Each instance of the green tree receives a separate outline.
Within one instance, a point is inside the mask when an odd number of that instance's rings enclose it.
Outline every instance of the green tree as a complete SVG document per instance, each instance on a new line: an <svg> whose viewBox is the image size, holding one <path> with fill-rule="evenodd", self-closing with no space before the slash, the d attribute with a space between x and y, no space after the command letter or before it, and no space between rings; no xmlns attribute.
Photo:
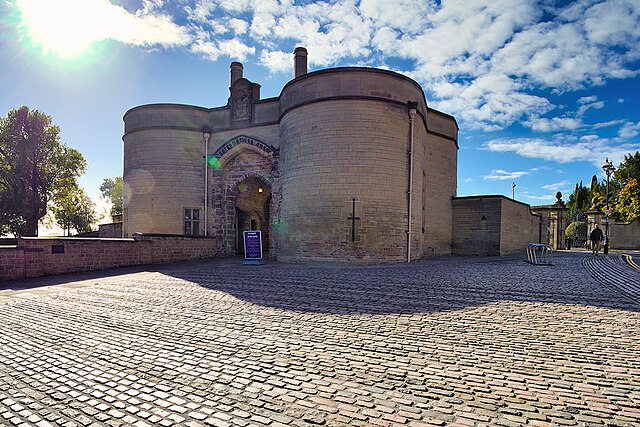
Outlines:
<svg viewBox="0 0 640 427"><path fill-rule="evenodd" d="M574 217L577 212L582 214L586 213L591 205L589 195L589 191L583 184L581 180L580 183L576 185L573 193L569 197L566 205L568 209L568 214L570 218Z"/></svg>
<svg viewBox="0 0 640 427"><path fill-rule="evenodd" d="M69 237L71 229L75 229L76 233L81 233L91 231L91 226L97 221L97 215L94 204L82 189L76 186L61 188L54 196L52 208L56 222L65 230L66 235Z"/></svg>
<svg viewBox="0 0 640 427"><path fill-rule="evenodd" d="M111 207L110 214L113 216L122 214L122 198L123 178L118 176L114 178L107 178L103 179L103 183L99 187L102 194L103 198L111 202L112 206Z"/></svg>
<svg viewBox="0 0 640 427"><path fill-rule="evenodd" d="M619 188L623 187L632 179L640 180L640 152L637 151L635 154L631 154L625 155L623 160L615 171L612 180L615 186Z"/></svg>
<svg viewBox="0 0 640 427"><path fill-rule="evenodd" d="M636 178L630 178L625 185L621 188L616 197L614 205L612 206L619 220L627 222L636 218L640 217L640 187Z"/></svg>
<svg viewBox="0 0 640 427"><path fill-rule="evenodd" d="M0 118L0 231L7 231L24 236L37 236L39 220L46 215L49 202L55 191L76 182L77 177L83 173L86 167L86 162L80 152L65 145L59 139L59 128L52 124L52 118L42 113L24 106L9 112L6 118Z"/></svg>
<svg viewBox="0 0 640 427"><path fill-rule="evenodd" d="M624 155L624 159L615 170L610 181L609 192L609 197L612 214L615 218L621 221L630 221L639 216L640 212L638 197L638 183L640 180L640 151L633 154Z"/></svg>
<svg viewBox="0 0 640 427"><path fill-rule="evenodd" d="M586 236L587 232L587 223L580 221L574 221L567 226L565 230L565 235L570 237L581 236Z"/></svg>
<svg viewBox="0 0 640 427"><path fill-rule="evenodd" d="M604 199L605 195L605 188L606 184L598 182L597 176L593 174L591 181L589 192L589 202L591 203L594 197L600 199Z"/></svg>

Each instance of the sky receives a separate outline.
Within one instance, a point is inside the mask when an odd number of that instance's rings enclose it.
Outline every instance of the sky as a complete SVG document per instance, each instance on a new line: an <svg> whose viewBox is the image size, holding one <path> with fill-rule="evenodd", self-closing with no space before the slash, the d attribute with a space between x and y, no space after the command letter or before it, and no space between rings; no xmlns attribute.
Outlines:
<svg viewBox="0 0 640 427"><path fill-rule="evenodd" d="M533 205L554 203L557 190L563 192L565 202L578 180L588 184L594 174L604 178L601 166L607 156L616 166L627 153L640 150L640 0L533 1L529 0L366 0L320 1L302 0L0 0L0 117L23 105L49 114L61 129L61 141L83 153L89 166L79 182L98 204L102 179L122 175L122 115L132 107L152 103L178 103L212 108L227 104L230 62L242 61L246 78L262 85L262 98L278 96L284 84L293 77L293 48L304 45L309 53L309 71L341 66L365 66L393 70L413 78L423 87L428 106L454 116L459 124L458 195L501 194L510 197L515 183L515 199Z"/></svg>

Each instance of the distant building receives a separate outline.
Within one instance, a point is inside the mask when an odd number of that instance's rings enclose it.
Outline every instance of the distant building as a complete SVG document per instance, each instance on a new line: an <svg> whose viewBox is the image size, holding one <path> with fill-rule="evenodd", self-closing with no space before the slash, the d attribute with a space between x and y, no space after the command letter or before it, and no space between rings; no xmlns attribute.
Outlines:
<svg viewBox="0 0 640 427"><path fill-rule="evenodd" d="M262 230L264 247L279 260L348 260L399 261L452 253L454 226L452 200L456 195L458 125L453 117L428 107L421 85L406 76L386 70L356 67L328 69L307 73L307 50L299 47L294 51L294 79L286 84L277 98L260 99L260 86L243 77L243 64L231 63L230 96L226 105L214 108L169 104L156 104L134 107L125 114L123 233L126 238L136 232L197 235L206 234L217 239L220 254L230 255L242 252L242 230ZM207 134L209 165L205 168L205 141Z"/></svg>

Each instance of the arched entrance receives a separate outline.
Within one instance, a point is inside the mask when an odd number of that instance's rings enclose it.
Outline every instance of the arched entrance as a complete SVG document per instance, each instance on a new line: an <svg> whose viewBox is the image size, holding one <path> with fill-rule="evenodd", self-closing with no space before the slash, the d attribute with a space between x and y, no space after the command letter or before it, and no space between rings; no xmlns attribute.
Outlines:
<svg viewBox="0 0 640 427"><path fill-rule="evenodd" d="M236 187L234 204L235 208L235 250L236 254L240 255L244 253L243 231L250 230L260 230L262 233L262 242L263 252L268 252L270 242L269 227L270 219L271 189L269 184L260 176L253 175L246 178L239 182Z"/></svg>

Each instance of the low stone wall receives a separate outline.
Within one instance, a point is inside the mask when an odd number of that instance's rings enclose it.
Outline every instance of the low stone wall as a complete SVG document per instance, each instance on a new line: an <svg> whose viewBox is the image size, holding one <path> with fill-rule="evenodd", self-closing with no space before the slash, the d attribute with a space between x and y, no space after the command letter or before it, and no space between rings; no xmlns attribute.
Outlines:
<svg viewBox="0 0 640 427"><path fill-rule="evenodd" d="M628 223L618 223L620 222L610 223L609 236L610 234L610 247L613 249L636 249L640 248L640 218L638 218Z"/></svg>
<svg viewBox="0 0 640 427"><path fill-rule="evenodd" d="M459 197L453 199L453 228L452 251L453 255L504 255L517 252L524 251L528 243L539 242L540 216L532 213L529 205L509 199L499 195L491 196L481 196Z"/></svg>
<svg viewBox="0 0 640 427"><path fill-rule="evenodd" d="M0 280L19 279L77 272L100 270L119 267L138 265L156 264L196 259L211 258L216 257L216 240L211 238L158 235L134 235L133 239L66 238L19 238L16 246L0 246Z"/></svg>
<svg viewBox="0 0 640 427"><path fill-rule="evenodd" d="M119 238L123 237L123 222L115 222L117 223L100 224L98 225L99 229L99 236L97 237L104 238Z"/></svg>

